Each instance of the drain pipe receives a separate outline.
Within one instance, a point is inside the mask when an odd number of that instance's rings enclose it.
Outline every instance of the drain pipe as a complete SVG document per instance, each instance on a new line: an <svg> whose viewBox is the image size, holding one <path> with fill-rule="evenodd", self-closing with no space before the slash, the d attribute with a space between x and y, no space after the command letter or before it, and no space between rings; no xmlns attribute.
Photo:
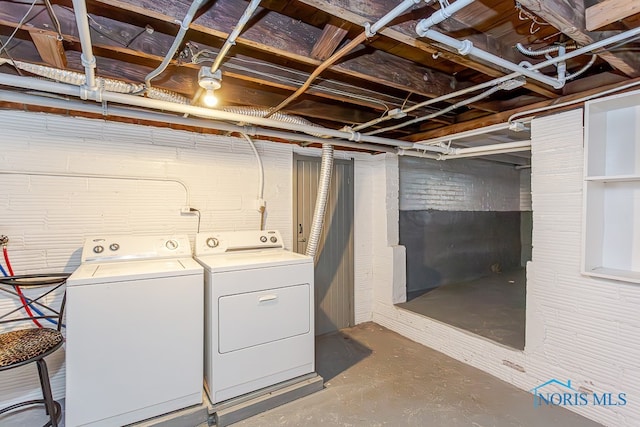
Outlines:
<svg viewBox="0 0 640 427"><path fill-rule="evenodd" d="M149 73L145 78L145 84L146 88L151 88L151 80L156 77L164 71L174 56L188 30L191 23L197 11L202 5L209 0L194 0L187 12L183 20L180 24L180 29L173 42L173 43L162 62L157 68ZM83 50L85 45L82 42ZM87 23L87 29L88 27L88 21ZM75 5L76 0L74 0ZM90 47L90 40L89 45Z"/></svg>
<svg viewBox="0 0 640 427"><path fill-rule="evenodd" d="M80 93L80 97L83 99L88 99L88 92L96 90L95 72L96 64L96 60L91 47L92 46L90 32L87 9L85 0L73 0L72 2L82 50L81 57L81 62L85 69L86 80L85 83L85 89Z"/></svg>
<svg viewBox="0 0 640 427"><path fill-rule="evenodd" d="M498 56L485 51L474 46L472 42L468 40L461 41L429 28L441 22L463 8L474 2L474 0L457 0L454 4L441 9L430 17L419 21L416 27L417 34L421 37L426 37L443 44L456 50L462 55L469 55L492 63L509 70L514 71L557 89L564 87L564 82L547 76L523 66L517 65Z"/></svg>
<svg viewBox="0 0 640 427"><path fill-rule="evenodd" d="M310 231L308 243L306 249L305 254L315 259L322 230L331 181L333 165L333 147L329 144L323 144L322 149L322 158L320 175L318 192L315 205L314 214Z"/></svg>

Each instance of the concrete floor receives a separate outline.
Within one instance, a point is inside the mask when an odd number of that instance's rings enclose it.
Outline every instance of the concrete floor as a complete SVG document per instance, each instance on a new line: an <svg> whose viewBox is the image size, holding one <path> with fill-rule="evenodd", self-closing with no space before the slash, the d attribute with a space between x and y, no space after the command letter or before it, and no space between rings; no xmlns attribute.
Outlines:
<svg viewBox="0 0 640 427"><path fill-rule="evenodd" d="M325 389L316 393L234 424L235 427L274 426L367 426L425 426L474 427L533 426L594 427L598 424L559 407L534 407L532 395L478 370L405 338L374 323L368 323L317 338L316 348L317 372L325 379ZM39 426L45 423L44 411L39 407L17 415L13 414L0 417L0 425L7 427Z"/></svg>
<svg viewBox="0 0 640 427"><path fill-rule="evenodd" d="M478 370L407 339L374 323L368 323L317 338L317 372L326 379L324 390L234 424L235 427L292 426L427 426L468 427L537 426L589 427L601 425L559 407L534 407L532 395Z"/></svg>
<svg viewBox="0 0 640 427"><path fill-rule="evenodd" d="M517 349L524 349L525 339L525 318L526 272L524 268L519 268L501 273L497 273L476 280L443 286L434 289L398 306L421 315L490 339L501 344Z"/></svg>

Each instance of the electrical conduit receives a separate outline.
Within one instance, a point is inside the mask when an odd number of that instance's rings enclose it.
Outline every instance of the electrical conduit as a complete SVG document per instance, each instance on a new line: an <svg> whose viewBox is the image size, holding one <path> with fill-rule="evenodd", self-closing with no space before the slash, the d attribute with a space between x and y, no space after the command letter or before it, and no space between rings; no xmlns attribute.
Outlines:
<svg viewBox="0 0 640 427"><path fill-rule="evenodd" d="M265 209L266 205L264 199L264 170L262 161L260 156L256 148L254 141L246 134L241 132L240 135L246 139L250 146L256 158L258 164L259 174L259 182L258 189L257 202L259 207L258 209L260 213L260 230L264 230L264 217Z"/></svg>
<svg viewBox="0 0 640 427"><path fill-rule="evenodd" d="M145 85L147 89L151 88L151 80L163 72L166 68L178 49L196 13L200 6L209 0L194 0L180 25L180 29L173 42L173 43L162 62L157 68L149 73L145 78ZM74 0L74 4L78 1L82 0ZM85 45L82 42L83 50ZM81 27L79 23L77 27ZM89 47L90 45L90 39L89 41Z"/></svg>
<svg viewBox="0 0 640 427"><path fill-rule="evenodd" d="M260 4L260 0L251 0L235 27L230 34L218 54L214 62L211 66L211 72L213 73L217 71L230 48L236 44L235 42L240 33L255 11Z"/></svg>

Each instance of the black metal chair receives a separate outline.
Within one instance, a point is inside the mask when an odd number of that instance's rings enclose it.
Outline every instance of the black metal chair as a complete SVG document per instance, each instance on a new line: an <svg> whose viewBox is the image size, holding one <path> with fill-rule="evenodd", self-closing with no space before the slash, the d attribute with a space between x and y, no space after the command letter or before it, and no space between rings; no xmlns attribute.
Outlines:
<svg viewBox="0 0 640 427"><path fill-rule="evenodd" d="M65 290L58 311L49 304L45 304L43 299L64 285L69 274L39 274L32 275L13 276L0 278L0 291L17 298L30 306L30 311L34 311L33 315L23 315L22 310L27 311L22 305L0 316L0 325L30 322L51 319L55 325L54 327L44 327L27 327L11 330L0 334L0 372L26 365L35 362L37 366L42 391L43 399L27 401L15 404L0 410L0 415L18 408L34 405L44 404L46 413L50 419L43 427L57 427L61 414L61 405L53 399L45 357L53 353L63 345L64 339L61 331L66 295ZM21 293L20 288L44 287L45 291L35 298L28 298Z"/></svg>

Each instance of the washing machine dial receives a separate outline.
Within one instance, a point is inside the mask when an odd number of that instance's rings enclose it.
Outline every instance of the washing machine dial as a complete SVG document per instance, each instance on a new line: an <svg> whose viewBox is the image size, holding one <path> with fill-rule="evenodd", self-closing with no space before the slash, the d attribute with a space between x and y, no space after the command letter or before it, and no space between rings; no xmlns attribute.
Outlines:
<svg viewBox="0 0 640 427"><path fill-rule="evenodd" d="M276 236L272 236L271 235L270 240L272 243L276 243L278 240Z"/></svg>
<svg viewBox="0 0 640 427"><path fill-rule="evenodd" d="M115 243L111 243L109 247L111 251L116 251L120 248L119 244Z"/></svg>
<svg viewBox="0 0 640 427"><path fill-rule="evenodd" d="M261 242L263 243L267 242L267 237L265 236L261 236L260 239Z"/></svg>
<svg viewBox="0 0 640 427"><path fill-rule="evenodd" d="M104 251L104 247L100 245L96 245L93 249L93 252L97 254L99 254L103 252Z"/></svg>
<svg viewBox="0 0 640 427"><path fill-rule="evenodd" d="M169 240L165 243L166 248L170 250L174 250L178 248L178 246L179 246L177 241L173 239Z"/></svg>
<svg viewBox="0 0 640 427"><path fill-rule="evenodd" d="M214 248L218 246L219 245L219 241L217 238L211 237L206 240L207 247Z"/></svg>

